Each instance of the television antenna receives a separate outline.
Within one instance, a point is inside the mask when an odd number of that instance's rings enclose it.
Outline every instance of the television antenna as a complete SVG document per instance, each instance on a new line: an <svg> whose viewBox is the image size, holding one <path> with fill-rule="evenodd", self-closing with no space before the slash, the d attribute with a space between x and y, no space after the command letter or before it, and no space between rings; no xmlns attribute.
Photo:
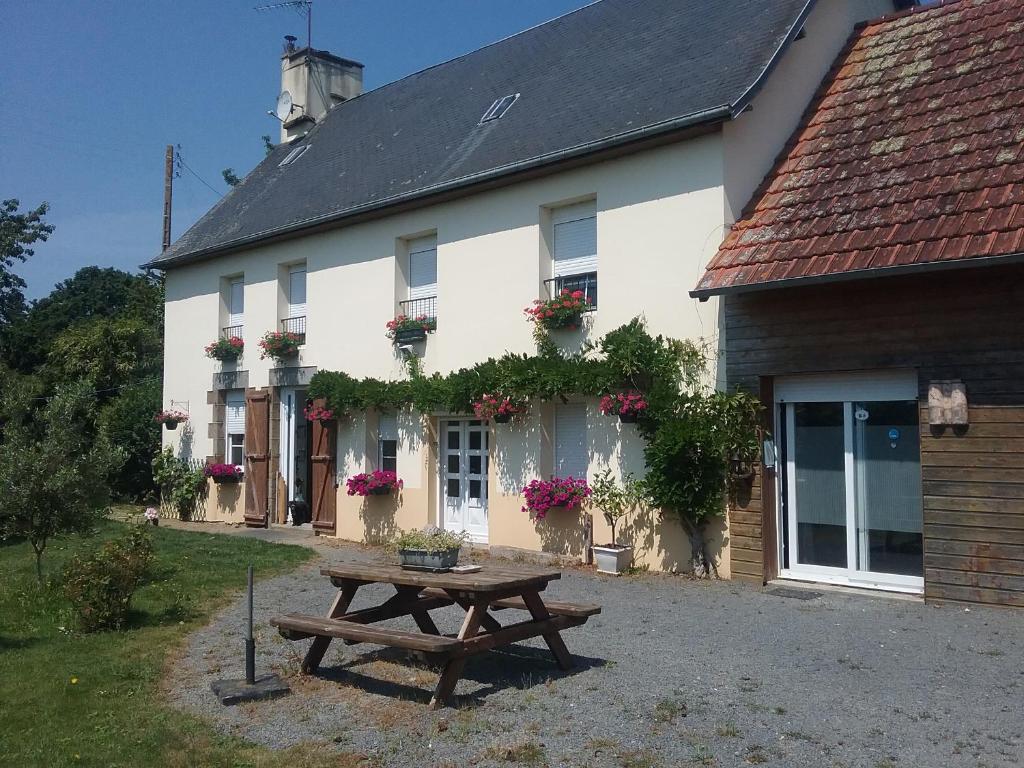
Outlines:
<svg viewBox="0 0 1024 768"><path fill-rule="evenodd" d="M300 15L305 17L307 29L307 47L311 49L311 25L313 0L288 0L286 1L253 7L255 11L262 12L281 9L291 9Z"/></svg>

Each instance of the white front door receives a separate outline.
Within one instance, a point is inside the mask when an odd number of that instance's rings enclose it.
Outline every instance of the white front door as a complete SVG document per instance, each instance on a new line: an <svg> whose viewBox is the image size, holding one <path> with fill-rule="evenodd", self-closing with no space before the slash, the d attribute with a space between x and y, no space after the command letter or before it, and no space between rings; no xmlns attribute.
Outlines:
<svg viewBox="0 0 1024 768"><path fill-rule="evenodd" d="M488 536L488 520L487 515L489 430L486 422L479 420L443 420L441 424L441 472L442 524L445 529L457 532L464 531L470 534L474 542L486 543Z"/></svg>
<svg viewBox="0 0 1024 768"><path fill-rule="evenodd" d="M777 428L783 453L781 493L781 558L783 576L885 589L920 591L923 587L921 470L916 376L911 373L853 377L797 378L778 381L779 421Z"/></svg>
<svg viewBox="0 0 1024 768"><path fill-rule="evenodd" d="M309 424L304 415L306 395L304 390L289 388L283 388L280 393L281 410L280 415L280 471L285 483L287 494L287 501L310 501L309 490L306 486L308 479L308 466L307 435ZM287 519L291 521L290 511Z"/></svg>

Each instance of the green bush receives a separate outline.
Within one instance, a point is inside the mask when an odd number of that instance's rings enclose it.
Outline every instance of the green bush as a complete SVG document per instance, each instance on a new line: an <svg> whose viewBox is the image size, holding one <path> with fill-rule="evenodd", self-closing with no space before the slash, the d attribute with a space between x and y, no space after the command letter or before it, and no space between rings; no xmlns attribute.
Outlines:
<svg viewBox="0 0 1024 768"><path fill-rule="evenodd" d="M123 536L108 542L91 555L76 557L69 561L64 572L64 595L72 604L80 629L85 632L122 628L127 618L132 597L145 576L153 556L151 539L143 528L136 527Z"/></svg>
<svg viewBox="0 0 1024 768"><path fill-rule="evenodd" d="M125 453L125 463L119 472L112 473L110 480L112 493L118 498L136 501L145 501L155 496L156 489L152 473L152 460L160 452L161 434L161 425L154 421L153 414L161 409L161 383L154 382L127 387L100 412L99 429L111 444L119 446Z"/></svg>
<svg viewBox="0 0 1024 768"><path fill-rule="evenodd" d="M182 520L188 520L206 489L206 478L202 468L193 469L185 459L174 456L172 449L168 447L152 459L153 480L160 489L162 500L170 504Z"/></svg>

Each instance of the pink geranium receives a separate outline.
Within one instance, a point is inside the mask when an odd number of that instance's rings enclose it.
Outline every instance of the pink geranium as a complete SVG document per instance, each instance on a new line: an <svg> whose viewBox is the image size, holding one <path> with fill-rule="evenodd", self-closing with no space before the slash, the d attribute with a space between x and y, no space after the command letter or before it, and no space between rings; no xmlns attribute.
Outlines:
<svg viewBox="0 0 1024 768"><path fill-rule="evenodd" d="M333 410L323 407L311 403L305 407L304 412L305 418L310 422L315 421L326 422L334 419L334 414Z"/></svg>
<svg viewBox="0 0 1024 768"><path fill-rule="evenodd" d="M534 480L521 490L526 502L521 511L532 513L537 520L543 520L551 508L558 508L575 509L580 507L583 501L591 495L591 489L584 478L575 478L571 477L563 478L553 477L550 481Z"/></svg>
<svg viewBox="0 0 1024 768"><path fill-rule="evenodd" d="M523 414L526 410L526 406L506 396L498 395L484 394L473 406L474 413L478 419L492 419L500 421L506 421L517 415Z"/></svg>
<svg viewBox="0 0 1024 768"><path fill-rule="evenodd" d="M599 406L601 413L605 415L640 415L648 409L648 403L643 395L635 392L621 392L616 394L609 394L602 397Z"/></svg>
<svg viewBox="0 0 1024 768"><path fill-rule="evenodd" d="M347 495L354 496L382 495L404 487L404 482L397 477L395 472L376 470L372 472L356 474L346 480Z"/></svg>
<svg viewBox="0 0 1024 768"><path fill-rule="evenodd" d="M593 308L593 304L582 290L570 291L564 288L558 296L548 300L536 299L530 307L523 309L530 321L538 324L549 330L559 328L574 330L580 325L582 314Z"/></svg>

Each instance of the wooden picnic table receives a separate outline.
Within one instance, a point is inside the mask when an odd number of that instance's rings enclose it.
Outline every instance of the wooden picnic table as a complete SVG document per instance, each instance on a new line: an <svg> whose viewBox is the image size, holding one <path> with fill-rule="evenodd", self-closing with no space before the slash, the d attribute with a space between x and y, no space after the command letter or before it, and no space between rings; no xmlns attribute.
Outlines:
<svg viewBox="0 0 1024 768"><path fill-rule="evenodd" d="M561 578L558 570L485 565L479 572L463 574L410 571L392 564L348 563L321 569L321 574L329 578L339 590L325 617L296 614L274 617L271 622L287 640L314 639L301 666L305 674L316 672L332 640L338 637L348 644L369 643L404 649L442 662L444 667L429 706L434 709L444 705L454 690L468 657L533 637L542 636L560 668L567 670L574 664L560 634L561 630L581 625L601 610L598 605L543 601L541 594L550 582ZM378 606L349 612L349 607L359 587L376 583L393 584L396 593ZM467 614L456 637L442 636L428 612L458 604ZM409 632L371 624L402 616L412 616L420 632ZM512 608L528 612L530 618L503 626L492 614Z"/></svg>

